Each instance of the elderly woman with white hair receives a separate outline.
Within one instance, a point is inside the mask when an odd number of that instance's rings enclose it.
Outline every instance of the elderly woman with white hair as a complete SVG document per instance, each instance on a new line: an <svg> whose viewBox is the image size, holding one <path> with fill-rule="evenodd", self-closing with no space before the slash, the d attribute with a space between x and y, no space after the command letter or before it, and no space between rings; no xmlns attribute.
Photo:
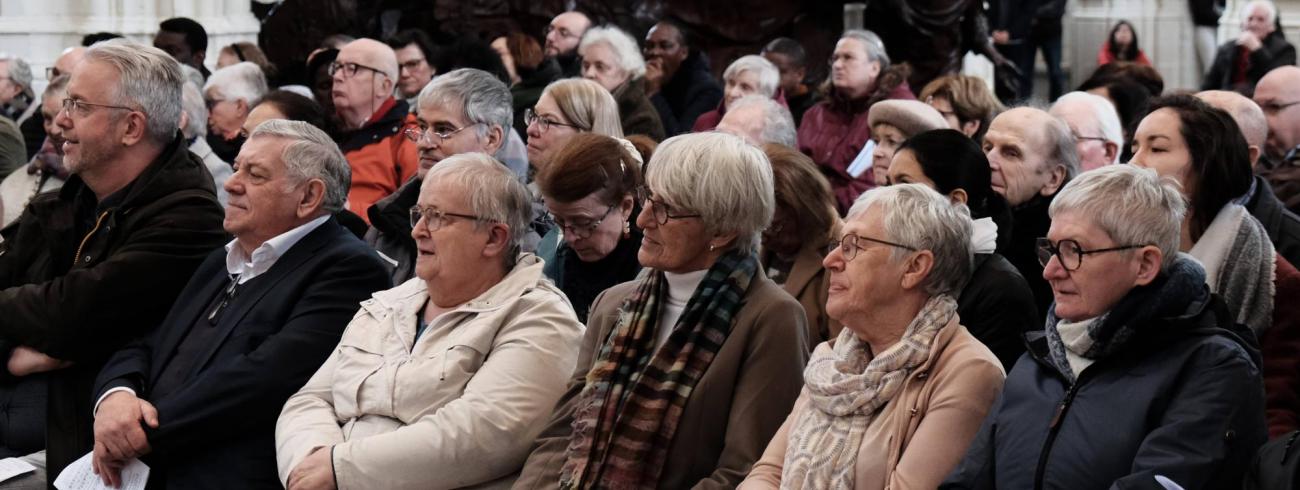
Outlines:
<svg viewBox="0 0 1300 490"><path fill-rule="evenodd" d="M203 96L208 112L208 123L211 135L209 141L214 148L225 147L233 147L236 153L245 138L241 133L244 120L269 89L266 78L260 67L251 62L242 62L214 71L203 86Z"/></svg>
<svg viewBox="0 0 1300 490"><path fill-rule="evenodd" d="M758 95L778 100L781 105L785 103L784 98L779 94L780 74L776 66L760 55L746 55L734 61L723 73L724 87L724 96L717 108L700 116L692 127L693 132L709 131L717 127L731 105L739 99L749 95Z"/></svg>
<svg viewBox="0 0 1300 490"><path fill-rule="evenodd" d="M355 488L432 489L507 483L526 458L531 440L540 432L565 387L565 376L573 369L583 329L563 295L542 273L543 264L536 256L520 252L520 242L531 213L526 189L507 168L487 155L474 153L451 156L429 170L423 181L417 205L409 210L418 253L416 277L393 289L374 293L348 326L336 350L301 390L286 402L275 429L280 478L287 488Z"/></svg>
<svg viewBox="0 0 1300 490"><path fill-rule="evenodd" d="M612 94L616 101L623 131L627 135L642 134L660 142L665 136L664 127L645 90L645 61L637 42L632 36L614 25L589 28L583 36L578 48L582 61L582 77L598 83Z"/></svg>
<svg viewBox="0 0 1300 490"><path fill-rule="evenodd" d="M825 310L845 326L837 338L818 346L804 372L805 386L794 409L741 488L848 489L935 488L959 460L1002 387L1004 375L997 358L961 325L955 296L970 276L972 259L970 218L965 208L921 184L904 184L868 190L852 206L839 241L824 260L831 284Z"/></svg>
<svg viewBox="0 0 1300 490"><path fill-rule="evenodd" d="M800 372L808 356L806 318L798 303L763 274L754 250L774 211L772 172L764 153L737 137L720 133L695 133L671 138L657 148L647 169L648 190L636 223L645 233L637 258L645 268L636 280L608 288L593 303L579 361L566 393L535 445L515 488L729 488L740 482L791 408L802 384Z"/></svg>
<svg viewBox="0 0 1300 490"><path fill-rule="evenodd" d="M1039 240L1039 257L1055 298L1045 329L1027 334L1027 353L1010 373L1004 390L961 463L941 489L1029 488L1171 488L1204 489L1240 488L1245 471L1266 437L1260 355L1252 334L1235 320L1221 299L1206 287L1206 270L1195 260L1179 252L1183 216L1188 207L1176 181L1135 165L1112 165L1080 174L1055 197L1050 207L1052 222L1046 237Z"/></svg>
<svg viewBox="0 0 1300 490"><path fill-rule="evenodd" d="M793 148L797 147L797 136L795 123L790 110L787 106L771 98L758 95L747 95L732 102L726 115L724 115L715 130L739 136L754 145L776 144Z"/></svg>
<svg viewBox="0 0 1300 490"><path fill-rule="evenodd" d="M229 193L224 188L224 184L234 173L231 164L221 159L207 142L208 128L207 123L209 114L201 91L195 84L187 82L182 87L182 99L181 132L188 142L188 149L201 159L213 178L219 201L223 207L227 204ZM241 127L241 134L247 134Z"/></svg>

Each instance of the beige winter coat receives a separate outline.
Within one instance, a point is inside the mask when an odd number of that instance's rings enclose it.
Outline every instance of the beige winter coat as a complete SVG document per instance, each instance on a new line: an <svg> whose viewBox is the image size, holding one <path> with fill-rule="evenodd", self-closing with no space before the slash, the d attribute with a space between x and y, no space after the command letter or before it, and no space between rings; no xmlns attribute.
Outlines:
<svg viewBox="0 0 1300 490"><path fill-rule="evenodd" d="M286 403L276 427L277 457L281 482L316 447L333 446L333 464L339 488L435 489L509 483L526 458L529 448L561 395L574 368L584 330L564 295L542 274L543 261L527 253L502 281L475 299L435 319L416 341L416 316L427 298L426 284L417 278L365 300L335 350L309 382Z"/></svg>

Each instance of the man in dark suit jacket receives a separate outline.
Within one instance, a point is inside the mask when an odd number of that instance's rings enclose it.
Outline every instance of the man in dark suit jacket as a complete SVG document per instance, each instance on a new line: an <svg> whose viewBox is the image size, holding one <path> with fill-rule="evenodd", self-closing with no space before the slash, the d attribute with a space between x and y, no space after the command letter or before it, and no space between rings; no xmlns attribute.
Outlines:
<svg viewBox="0 0 1300 490"><path fill-rule="evenodd" d="M350 180L346 159L325 133L304 122L273 120L259 126L241 149L234 174L225 185L230 194L224 226L236 240L207 256L158 329L112 355L96 381L94 467L107 484L117 484L120 470L131 458L142 457L151 468L150 488L278 488L274 442L274 424L285 400L304 384L331 352L362 300L391 285L380 258L330 215L344 206Z"/></svg>
<svg viewBox="0 0 1300 490"><path fill-rule="evenodd" d="M1277 21L1276 7L1270 2L1249 2L1242 10L1242 31L1237 38L1222 44L1218 49L1214 60L1202 83L1202 90L1220 89L1237 91L1249 97L1253 94L1256 84L1270 71L1277 67L1296 64L1297 56L1295 47L1286 40Z"/></svg>

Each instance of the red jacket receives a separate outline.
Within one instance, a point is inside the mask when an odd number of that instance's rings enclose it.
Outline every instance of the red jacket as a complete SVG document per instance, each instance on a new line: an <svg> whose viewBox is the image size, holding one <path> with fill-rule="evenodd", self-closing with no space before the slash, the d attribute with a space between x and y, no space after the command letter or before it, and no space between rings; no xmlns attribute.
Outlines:
<svg viewBox="0 0 1300 490"><path fill-rule="evenodd" d="M1300 428L1300 300L1300 271L1281 256L1277 254L1275 265L1274 323L1260 341L1263 358L1263 372L1266 395L1266 415L1270 437L1274 437Z"/></svg>
<svg viewBox="0 0 1300 490"><path fill-rule="evenodd" d="M1111 55L1109 41L1103 43L1097 55L1097 66L1102 66L1118 60L1112 54ZM1152 66L1150 61L1142 50L1138 49L1136 59L1132 60L1131 61L1140 65Z"/></svg>
<svg viewBox="0 0 1300 490"><path fill-rule="evenodd" d="M405 138L403 134L406 128L419 127L415 116L410 114L407 103L390 98L379 109L368 124L343 136L339 145L351 167L352 177L351 186L348 196L348 209L369 223L368 208L378 200L393 193L404 183L416 174L419 165L417 144Z"/></svg>
<svg viewBox="0 0 1300 490"><path fill-rule="evenodd" d="M851 114L832 109L832 101L828 99L817 104L805 113L798 131L798 149L812 158L820 167L830 182L840 214L845 214L859 194L875 186L871 172L865 170L856 179L848 173L847 169L870 138L871 130L868 123L869 104L858 104L861 109ZM884 99L916 99L907 84L903 83L894 88Z"/></svg>

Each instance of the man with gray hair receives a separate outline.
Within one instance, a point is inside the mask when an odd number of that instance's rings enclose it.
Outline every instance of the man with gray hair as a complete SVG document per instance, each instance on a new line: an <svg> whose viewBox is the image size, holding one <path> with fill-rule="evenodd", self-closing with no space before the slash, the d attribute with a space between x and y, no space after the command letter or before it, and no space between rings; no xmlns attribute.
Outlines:
<svg viewBox="0 0 1300 490"><path fill-rule="evenodd" d="M349 43L340 50L335 61L329 65L328 72L333 78L333 104L344 131L338 142L352 168L352 183L348 201L349 210L369 221L367 209L377 201L393 193L416 173L419 166L416 144L402 135L418 125L405 101L394 97L394 88L398 78L397 58L392 48L381 42L363 37Z"/></svg>
<svg viewBox="0 0 1300 490"><path fill-rule="evenodd" d="M33 75L29 64L23 59L16 56L6 55L0 55L0 115L18 121L25 118L28 114L27 110L35 97L32 87Z"/></svg>
<svg viewBox="0 0 1300 490"><path fill-rule="evenodd" d="M1041 319L1045 317L1048 305L1053 301L1051 289L1042 276L1042 268L1038 261L1036 244L1038 238L1045 236L1051 224L1048 208L1058 191L1080 171L1074 133L1065 122L1043 110L1030 107L1017 107L1004 112L994 118L982 143L991 169L991 184L994 191L1005 198L1011 207L1014 225L1010 242L1002 254L1018 269L1033 291Z"/></svg>
<svg viewBox="0 0 1300 490"><path fill-rule="evenodd" d="M201 483L226 488L257 488L277 486L274 425L283 404L329 356L361 301L391 285L382 263L372 250L330 216L343 208L351 173L341 152L324 132L302 121L270 120L256 127L235 161L239 169L226 184L231 196L223 228L235 239L209 254L160 325L140 341L114 353L95 383L95 467L106 484L118 485L118 470L132 458L143 457L150 466L150 486L177 488Z"/></svg>
<svg viewBox="0 0 1300 490"><path fill-rule="evenodd" d="M1232 202L1244 206L1264 227L1277 252L1292 264L1300 263L1300 217L1289 211L1274 193L1265 177L1257 173L1252 176L1252 182L1248 191ZM1248 144L1250 160L1257 170L1262 157L1268 134L1268 127L1264 111L1253 101L1238 93L1229 91L1202 91L1195 96L1211 105L1228 113L1237 124Z"/></svg>
<svg viewBox="0 0 1300 490"><path fill-rule="evenodd" d="M716 129L721 132L728 133L742 138L753 145L760 146L766 143L775 143L797 149L797 135L793 118L789 109L769 97L761 95L749 95L736 100L719 122Z"/></svg>
<svg viewBox="0 0 1300 490"><path fill-rule="evenodd" d="M1114 106L1111 102L1100 96L1084 92L1075 91L1064 94L1054 102L1050 109L1049 113L1063 120L1070 128L1074 138L1082 172L1108 165L1119 163L1124 137L1121 122Z"/></svg>
<svg viewBox="0 0 1300 490"><path fill-rule="evenodd" d="M372 228L366 233L366 240L393 266L392 277L394 284L399 284L413 277L417 252L408 213L418 199L422 180L427 172L443 159L462 153L482 153L496 156L502 149L513 120L512 97L504 83L488 72L471 68L461 68L435 77L419 94L417 104L418 124L404 133L406 139L419 148L418 172L395 193L378 201L368 209L367 216ZM526 249L532 251L533 242L526 242Z"/></svg>
<svg viewBox="0 0 1300 490"><path fill-rule="evenodd" d="M1273 1L1255 0L1246 4L1241 11L1241 32L1236 39L1226 42L1219 47L1212 65L1204 77L1201 90L1219 89L1236 91L1250 97L1261 78L1274 68L1296 64L1297 58L1295 47L1286 40L1276 23L1278 13Z"/></svg>
<svg viewBox="0 0 1300 490"><path fill-rule="evenodd" d="M66 465L92 450L90 385L107 356L160 321L205 255L223 243L222 216L211 178L199 160L188 152L179 131L182 78L176 62L163 51L124 40L96 43L74 69L56 123L64 137L64 163L72 175L60 191L35 197L19 220L2 231L6 250L0 257L0 333L0 358L7 359L8 372L23 382L48 382L46 452L48 475L57 475ZM0 425L20 423L8 418Z"/></svg>

